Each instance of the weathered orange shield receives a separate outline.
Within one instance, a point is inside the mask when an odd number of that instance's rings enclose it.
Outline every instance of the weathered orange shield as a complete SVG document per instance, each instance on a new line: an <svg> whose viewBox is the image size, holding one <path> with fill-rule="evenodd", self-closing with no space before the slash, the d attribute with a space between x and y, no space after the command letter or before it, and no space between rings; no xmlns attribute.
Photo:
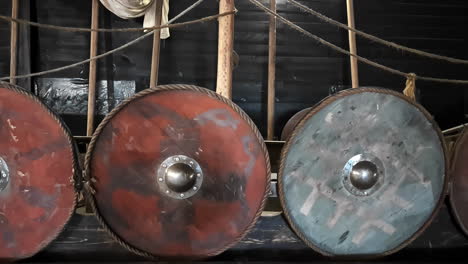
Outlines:
<svg viewBox="0 0 468 264"><path fill-rule="evenodd" d="M75 157L73 141L68 131L56 115L55 115L35 97L20 88L1 82L0 87L0 216L0 259L4 261L15 260L32 256L51 242L64 227L73 212L75 204L75 195L74 176L77 171L75 167Z"/></svg>
<svg viewBox="0 0 468 264"><path fill-rule="evenodd" d="M269 187L269 159L260 134L246 114L231 102L208 90L194 86L178 85L169 85L143 91L121 105L108 116L97 129L87 153L86 168L94 190L93 203L96 211L106 227L123 245L139 255L182 258L195 258L216 255L241 239L251 227L261 212Z"/></svg>

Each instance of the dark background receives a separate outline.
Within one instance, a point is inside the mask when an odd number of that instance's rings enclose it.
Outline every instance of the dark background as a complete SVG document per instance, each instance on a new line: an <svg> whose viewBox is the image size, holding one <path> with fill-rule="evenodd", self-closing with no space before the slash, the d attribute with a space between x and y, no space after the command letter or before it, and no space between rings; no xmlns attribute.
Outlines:
<svg viewBox="0 0 468 264"><path fill-rule="evenodd" d="M468 22L468 0L357 0L355 6L357 28L391 41L426 51L468 59L468 33L466 29ZM296 112L317 102L328 95L332 85L350 86L349 62L348 58L316 43L278 22L276 94L276 135L278 136L286 121ZM268 49L268 16L245 0L236 0L236 6L240 12L236 15L235 32L235 49L240 57L240 63L234 72L233 99L250 115L264 135L266 134L266 101ZM217 43L217 22L209 22L202 24L171 30L171 37L161 43L160 84L179 83L194 84L214 90L216 81ZM19 68L21 73L43 71L89 58L90 33L73 33L33 28L21 27ZM130 81L137 92L148 87L149 79L152 41L151 37L133 46L99 61L98 79L110 88L106 90L108 100L112 101L114 90L123 89L117 81ZM468 66L450 64L409 55L358 38L358 53L373 60L404 71L435 77L467 79ZM81 27L90 27L91 1L37 0L20 0L20 17L48 24ZM465 122L465 86L420 82L416 84L420 92L420 101L435 117L441 127L446 128ZM344 48L348 47L347 32L323 23L313 17L302 12L284 0L278 0L278 12L308 30ZM54 80L66 81L71 91L78 87L86 89L88 74L88 64L72 69L27 80L22 80L19 84L35 92L46 91ZM365 86L380 86L402 91L405 82L403 78L372 68L360 63L360 85ZM346 22L345 0L310 0L301 2L339 21ZM142 19L124 20L112 14L101 5L100 14L100 28L142 27ZM0 29L0 76L9 75L9 24L1 21ZM99 34L99 53L119 46L137 37L142 33ZM85 135L86 118L84 114L69 112L62 115L74 134ZM218 1L208 0L200 6L185 16L180 21L190 20L217 13ZM188 0L171 1L170 18L194 2ZM1 0L0 14L10 15L10 0ZM76 103L85 108L87 99L83 95ZM110 107L116 104L109 102Z"/></svg>

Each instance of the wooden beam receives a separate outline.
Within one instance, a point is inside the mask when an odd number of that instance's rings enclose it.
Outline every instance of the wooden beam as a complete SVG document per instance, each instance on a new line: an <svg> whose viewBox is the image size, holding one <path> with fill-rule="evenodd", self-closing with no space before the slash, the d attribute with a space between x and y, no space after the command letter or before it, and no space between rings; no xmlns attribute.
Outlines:
<svg viewBox="0 0 468 264"><path fill-rule="evenodd" d="M274 129L275 107L275 91L276 57L276 16L270 16L269 33L269 50L268 73L268 91L267 114L267 140L273 140L274 136ZM270 9L276 13L276 0L270 0Z"/></svg>
<svg viewBox="0 0 468 264"><path fill-rule="evenodd" d="M217 76L217 81L216 92L221 95L229 99L232 99L232 79L233 57L234 31L234 15L230 15L219 18L218 45L218 53ZM235 10L234 0L219 0L219 13L229 12Z"/></svg>
<svg viewBox="0 0 468 264"><path fill-rule="evenodd" d="M87 136L91 136L93 134L94 130L95 103L96 99L96 86L97 64L97 60L91 60L89 67L89 83L88 100L87 123ZM97 29L99 22L99 0L92 0L91 25L91 29ZM97 55L98 43L98 32L94 31L91 32L90 49L90 57L94 57Z"/></svg>
<svg viewBox="0 0 468 264"><path fill-rule="evenodd" d="M357 58L350 56L351 77L352 83L352 87L355 88L359 87L358 61ZM346 2L347 6L347 10L348 24L349 27L355 29L354 8L353 0L347 0ZM350 31L348 32L349 38L349 43L350 53L353 54L357 55L356 39L356 35L354 32Z"/></svg>
<svg viewBox="0 0 468 264"><path fill-rule="evenodd" d="M154 30L153 42L152 57L151 67L150 82L150 87L156 87L158 83L159 64L160 58L160 30ZM162 14L163 0L156 0L155 19L155 25L153 26L160 26L161 24Z"/></svg>
<svg viewBox="0 0 468 264"><path fill-rule="evenodd" d="M17 75L31 74L31 65L32 61L31 56L31 46L30 39L31 41L30 30L30 26L18 24L17 64L16 71ZM20 1L18 13L18 17L23 19L30 20L31 16L30 1ZM16 79L16 84L29 91L33 91L33 87L31 85L31 78L23 78L19 79Z"/></svg>
<svg viewBox="0 0 468 264"><path fill-rule="evenodd" d="M17 84L16 79L12 78L16 76L17 70L17 56L18 34L18 25L17 23L12 21L11 24L11 29L10 50L10 83L13 84ZM12 0L12 12L11 14L12 18L18 18L19 4L19 0Z"/></svg>

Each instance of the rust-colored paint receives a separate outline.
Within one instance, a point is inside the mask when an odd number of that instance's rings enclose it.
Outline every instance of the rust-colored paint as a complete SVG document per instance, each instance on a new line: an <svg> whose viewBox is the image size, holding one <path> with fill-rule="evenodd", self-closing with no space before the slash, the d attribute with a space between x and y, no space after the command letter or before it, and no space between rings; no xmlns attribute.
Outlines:
<svg viewBox="0 0 468 264"><path fill-rule="evenodd" d="M238 239L252 222L261 205L267 186L267 162L260 143L250 125L232 108L218 99L201 92L189 90L162 90L133 100L112 117L102 130L94 147L90 164L90 176L96 179L94 186L96 191L95 199L99 213L112 231L127 243L140 250L156 256L186 258L209 256L218 252ZM156 179L156 171L165 159L174 155L185 155L194 159L200 164L204 174L203 184L195 195L185 200L174 199L160 192Z"/></svg>
<svg viewBox="0 0 468 264"><path fill-rule="evenodd" d="M468 235L468 165L467 161L468 157L468 131L465 130L457 141L455 148L455 153L452 162L451 188L450 199L452 210L458 223L463 231Z"/></svg>
<svg viewBox="0 0 468 264"><path fill-rule="evenodd" d="M9 85L2 83L0 87L0 157L8 164L10 181L4 190L0 192L0 260L5 261L14 260L32 256L54 239L62 229L74 210L75 200L75 195L73 179L74 171L74 157L70 137L62 128L59 122L48 112L44 106L25 94L9 89Z"/></svg>

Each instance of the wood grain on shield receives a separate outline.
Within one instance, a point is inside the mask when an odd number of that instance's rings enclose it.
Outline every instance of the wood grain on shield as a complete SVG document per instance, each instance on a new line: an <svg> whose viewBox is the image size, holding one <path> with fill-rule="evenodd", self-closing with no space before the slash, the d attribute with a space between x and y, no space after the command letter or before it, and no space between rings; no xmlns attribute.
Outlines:
<svg viewBox="0 0 468 264"><path fill-rule="evenodd" d="M452 163L451 188L450 198L452 210L458 223L463 231L468 235L468 167L467 163L468 157L468 131L464 130L462 134L458 140L457 140L455 152Z"/></svg>
<svg viewBox="0 0 468 264"><path fill-rule="evenodd" d="M252 222L262 202L267 186L267 176L266 161L261 145L249 124L234 110L226 104L204 93L190 90L157 90L153 93L133 100L112 117L103 129L96 142L90 164L91 176L97 180L95 198L99 212L111 230L126 242L139 249L157 256L167 256L188 257L209 255L236 240ZM174 155L184 155L195 159L200 165L204 175L203 182L198 192L192 197L180 200L169 197L160 192L156 180L156 173L163 160Z"/></svg>
<svg viewBox="0 0 468 264"><path fill-rule="evenodd" d="M306 108L298 112L292 117L289 119L282 131L281 138L282 141L286 141L292 133L294 130L294 129L298 124L306 115L312 108Z"/></svg>
<svg viewBox="0 0 468 264"><path fill-rule="evenodd" d="M446 184L445 170L446 170L445 150L441 133L422 107L413 104L394 92L374 89L354 89L343 92L324 100L318 105L301 121L284 149L279 180L281 199L287 215L294 228L307 243L325 255L360 255L364 256L388 254L398 249L417 235L428 223L443 200ZM364 188L360 193L353 185L351 178L353 165L349 165L357 157L374 165L375 170L376 184Z"/></svg>
<svg viewBox="0 0 468 264"><path fill-rule="evenodd" d="M56 119L46 110L44 106L22 93L6 88L0 88L0 157L4 160L8 167L10 179L8 184L4 190L0 192L0 259L17 259L31 256L47 245L61 230L72 214L75 202L75 198L73 178L74 172L74 159L70 139Z"/></svg>

